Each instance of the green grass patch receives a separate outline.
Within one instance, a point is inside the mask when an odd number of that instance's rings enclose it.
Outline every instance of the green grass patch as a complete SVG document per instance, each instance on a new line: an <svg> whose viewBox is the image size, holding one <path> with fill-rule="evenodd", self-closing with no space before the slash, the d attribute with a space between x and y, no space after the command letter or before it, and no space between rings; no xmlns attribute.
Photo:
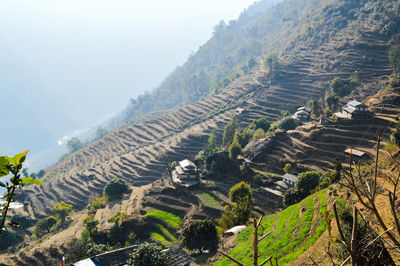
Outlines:
<svg viewBox="0 0 400 266"><path fill-rule="evenodd" d="M327 209L326 196L326 189L308 197L298 204L293 205L278 213L270 215L263 219L262 224L265 229L258 232L259 236L266 232L273 231L270 235L259 243L259 260L262 261L271 256L278 259L280 265L286 264L293 261L317 241L326 229L326 223L324 217ZM253 226L250 226L238 236L236 240L236 246L232 251L230 255L246 265L251 265L253 252L251 249L252 243ZM314 206L314 200L318 198L319 202L318 219L313 220ZM230 264L229 259L223 259L215 265L225 265ZM312 233L310 233L313 227Z"/></svg>
<svg viewBox="0 0 400 266"><path fill-rule="evenodd" d="M155 225L161 230L159 231L162 231L164 235L168 238L170 242L176 243L177 241L177 240L174 235L173 235L163 226L159 224Z"/></svg>
<svg viewBox="0 0 400 266"><path fill-rule="evenodd" d="M195 195L200 199L203 204L209 207L217 209L223 209L222 207L216 199L207 193L203 193Z"/></svg>
<svg viewBox="0 0 400 266"><path fill-rule="evenodd" d="M175 215L171 213L156 209L150 207L146 207L145 209L147 213L143 216L163 221L164 222L170 226L175 229L179 229L181 224L182 220L180 217Z"/></svg>
<svg viewBox="0 0 400 266"><path fill-rule="evenodd" d="M170 246L171 244L164 236L156 232L151 232L151 237L150 237L153 241L161 243L164 246Z"/></svg>

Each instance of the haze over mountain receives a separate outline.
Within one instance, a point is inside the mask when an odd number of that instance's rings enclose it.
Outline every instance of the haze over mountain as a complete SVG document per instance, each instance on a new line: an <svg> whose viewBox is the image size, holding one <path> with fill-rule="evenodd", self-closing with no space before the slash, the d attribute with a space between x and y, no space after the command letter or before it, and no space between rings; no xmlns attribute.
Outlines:
<svg viewBox="0 0 400 266"><path fill-rule="evenodd" d="M6 1L0 3L0 68L1 112L6 115L0 124L1 134L0 151L6 154L18 152L24 149L29 149L34 153L57 146L57 140L75 130L89 128L118 112L125 107L130 99L157 86L167 74L185 61L187 57L211 36L213 27L222 20L228 21L237 17L243 9L250 4L253 0L231 1L113 1L109 0L97 1L56 1L42 0L33 2L25 0L15 1Z"/></svg>

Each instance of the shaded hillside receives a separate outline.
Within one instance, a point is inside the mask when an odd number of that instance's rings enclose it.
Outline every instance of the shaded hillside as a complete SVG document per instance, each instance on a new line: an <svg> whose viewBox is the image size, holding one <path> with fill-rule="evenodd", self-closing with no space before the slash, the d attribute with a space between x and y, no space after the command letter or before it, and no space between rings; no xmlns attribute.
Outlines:
<svg viewBox="0 0 400 266"><path fill-rule="evenodd" d="M260 57L252 71L238 78L206 99L168 112L155 113L151 117L124 128L116 130L107 136L77 152L47 172L44 186L28 188L17 199L25 203L24 211L36 218L48 215L51 204L62 200L72 203L77 209L84 208L91 193L99 193L113 176L119 176L136 186L148 184L162 177L168 162L193 156L206 145L206 140L210 131L214 130L220 139L225 123L237 114L243 126L248 125L253 119L264 117L276 121L281 115L281 111L291 110L303 104L310 98L321 97L333 77L348 77L358 69L362 86L376 79L385 79L390 72L387 54L392 35L379 29L385 9L374 1L363 1L359 4L351 4L346 1L311 1L287 1L275 8L276 17L280 14L278 24L272 24L274 34L267 36L280 52L280 61L282 65L281 78L271 81L270 76L263 69ZM322 38L319 32L310 31L306 36L301 29L313 26L315 21L324 21L325 17L327 22L320 24L326 28ZM372 94L380 88L372 88L365 93ZM292 153L282 149L278 156ZM342 25L335 25L344 18L347 22ZM239 114L235 110L240 107L245 110ZM261 20L265 14L261 13L257 17ZM395 4L390 1L383 1L388 5ZM296 45L288 40L297 40ZM315 162L309 161L310 166Z"/></svg>

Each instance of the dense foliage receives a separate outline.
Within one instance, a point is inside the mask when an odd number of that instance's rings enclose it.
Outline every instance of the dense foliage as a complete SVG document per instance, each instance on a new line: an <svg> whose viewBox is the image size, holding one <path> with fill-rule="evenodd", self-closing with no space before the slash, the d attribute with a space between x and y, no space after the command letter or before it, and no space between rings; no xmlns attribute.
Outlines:
<svg viewBox="0 0 400 266"><path fill-rule="evenodd" d="M106 186L104 189L104 191L107 196L110 200L122 198L123 194L127 193L129 192L129 188L125 181L123 179L116 177L114 177Z"/></svg>
<svg viewBox="0 0 400 266"><path fill-rule="evenodd" d="M61 223L63 223L68 215L72 212L72 208L73 206L72 204L68 204L63 201L61 201L61 202L52 206L52 210L56 215L59 220L60 218Z"/></svg>
<svg viewBox="0 0 400 266"><path fill-rule="evenodd" d="M215 225L212 221L208 220L194 220L189 223L182 231L182 240L183 244L187 249L192 250L207 251L212 254L216 253L218 248L219 240L218 233Z"/></svg>
<svg viewBox="0 0 400 266"><path fill-rule="evenodd" d="M294 130L297 126L297 124L295 120L291 117L285 117L279 122L278 127L278 128L286 131L287 130Z"/></svg>
<svg viewBox="0 0 400 266"><path fill-rule="evenodd" d="M229 195L230 205L225 206L224 211L220 220L219 219L219 223L225 230L233 226L246 224L250 217L252 208L254 201L250 185L242 181L230 188Z"/></svg>
<svg viewBox="0 0 400 266"><path fill-rule="evenodd" d="M144 243L139 245L137 249L130 255L130 259L128 259L127 264L127 265L132 266L146 266L150 265L155 266L167 266L168 264L168 260L166 255L165 252L163 252L161 247L151 243Z"/></svg>

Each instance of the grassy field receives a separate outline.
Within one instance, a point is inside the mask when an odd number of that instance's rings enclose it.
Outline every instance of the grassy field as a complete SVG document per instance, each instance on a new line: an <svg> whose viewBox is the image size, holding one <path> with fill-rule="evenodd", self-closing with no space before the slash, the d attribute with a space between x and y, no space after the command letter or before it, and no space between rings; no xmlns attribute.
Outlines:
<svg viewBox="0 0 400 266"><path fill-rule="evenodd" d="M292 262L312 245L313 245L326 229L326 223L324 217L327 209L326 196L325 190L308 197L301 202L291 206L281 212L268 216L262 220L262 224L265 229L264 232L260 228L259 236L266 232L273 231L270 235L259 243L259 260L262 261L271 256L278 259L280 265ZM253 226L250 226L238 236L236 240L236 246L232 251L230 255L246 265L252 264L252 238ZM223 259L215 265L225 265L230 264L229 259ZM314 209L318 207L317 217L313 219Z"/></svg>
<svg viewBox="0 0 400 266"><path fill-rule="evenodd" d="M217 209L221 209L222 210L223 208L217 200L209 194L204 192L204 193L199 194L195 195L200 199L203 204L209 207Z"/></svg>
<svg viewBox="0 0 400 266"><path fill-rule="evenodd" d="M153 230L148 233L150 233L150 237L153 241L161 243L163 246L168 247L175 245L178 242L174 235L171 234L164 226L160 224L156 224L157 230Z"/></svg>
<svg viewBox="0 0 400 266"><path fill-rule="evenodd" d="M148 217L162 221L168 225L169 226L175 229L179 229L181 224L182 220L180 217L175 215L171 213L156 209L149 207L147 207L145 208L146 212L145 217Z"/></svg>

